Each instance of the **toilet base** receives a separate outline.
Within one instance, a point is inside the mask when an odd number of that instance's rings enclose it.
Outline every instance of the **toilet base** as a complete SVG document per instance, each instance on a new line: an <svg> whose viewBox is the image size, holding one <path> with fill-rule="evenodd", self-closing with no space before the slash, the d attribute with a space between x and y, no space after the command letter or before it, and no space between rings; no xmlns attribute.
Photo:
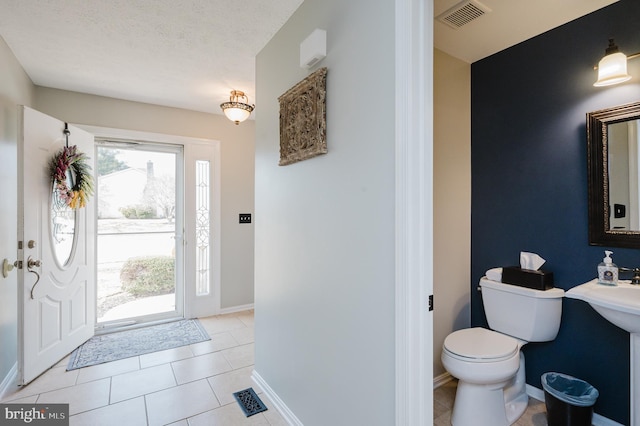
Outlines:
<svg viewBox="0 0 640 426"><path fill-rule="evenodd" d="M525 394L519 395L515 400L511 401L505 405L505 409L507 420L509 425L513 424L523 415L527 408L528 404L528 396L525 392Z"/></svg>
<svg viewBox="0 0 640 426"><path fill-rule="evenodd" d="M459 380L458 384L455 401L452 413L451 422L452 426L509 426L510 424L506 416L505 404L503 388L506 383L501 383L489 385L484 385L470 384Z"/></svg>
<svg viewBox="0 0 640 426"><path fill-rule="evenodd" d="M528 404L528 396L526 392L525 363L524 353L520 352L520 366L516 375L504 389L505 409L508 424L514 424L522 415L526 411Z"/></svg>
<svg viewBox="0 0 640 426"><path fill-rule="evenodd" d="M526 390L524 354L520 351L520 366L515 376L505 382L486 385L472 384L459 380L451 420L452 426L509 426L516 422L526 410L528 403L528 397Z"/></svg>

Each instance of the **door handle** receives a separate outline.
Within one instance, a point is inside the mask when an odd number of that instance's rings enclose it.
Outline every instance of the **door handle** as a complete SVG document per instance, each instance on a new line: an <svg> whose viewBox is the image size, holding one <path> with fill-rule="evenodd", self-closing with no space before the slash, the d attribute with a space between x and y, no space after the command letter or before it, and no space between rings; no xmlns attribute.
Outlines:
<svg viewBox="0 0 640 426"><path fill-rule="evenodd" d="M30 256L29 255L27 262L27 268L28 272L30 272L36 275L36 280L33 285L31 289L30 294L31 299L35 299L33 294L34 290L40 279L40 274L32 268L36 267L40 267L41 265L41 261L39 260L35 260Z"/></svg>

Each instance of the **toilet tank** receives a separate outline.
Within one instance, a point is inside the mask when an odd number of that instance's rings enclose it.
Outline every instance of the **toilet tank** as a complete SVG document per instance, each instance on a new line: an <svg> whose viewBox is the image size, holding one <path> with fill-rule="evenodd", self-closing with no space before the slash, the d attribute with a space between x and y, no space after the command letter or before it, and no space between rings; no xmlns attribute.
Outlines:
<svg viewBox="0 0 640 426"><path fill-rule="evenodd" d="M564 295L564 290L556 288L542 291L489 280L484 276L480 281L485 314L490 328L497 331L528 342L542 342L554 340L559 330L562 310L562 299Z"/></svg>

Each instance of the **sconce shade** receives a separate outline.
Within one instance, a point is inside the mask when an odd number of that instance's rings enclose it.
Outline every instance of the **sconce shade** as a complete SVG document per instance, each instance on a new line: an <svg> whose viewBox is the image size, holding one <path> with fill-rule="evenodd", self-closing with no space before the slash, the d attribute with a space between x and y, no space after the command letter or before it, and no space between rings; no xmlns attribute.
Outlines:
<svg viewBox="0 0 640 426"><path fill-rule="evenodd" d="M609 46L606 50L606 54L598 64L598 79L593 85L597 87L613 85L627 81L631 79L631 77L627 72L627 56L618 50L618 46L614 43L613 39L609 39Z"/></svg>
<svg viewBox="0 0 640 426"><path fill-rule="evenodd" d="M242 91L232 90L229 102L223 102L220 106L226 117L237 125L246 120L254 109L256 105L251 105L240 101L243 99L248 103L248 98Z"/></svg>

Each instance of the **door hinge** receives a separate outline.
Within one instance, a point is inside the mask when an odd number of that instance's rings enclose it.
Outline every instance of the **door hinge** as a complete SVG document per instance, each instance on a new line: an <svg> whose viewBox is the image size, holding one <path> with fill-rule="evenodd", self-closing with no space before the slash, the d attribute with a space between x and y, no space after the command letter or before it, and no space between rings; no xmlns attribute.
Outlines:
<svg viewBox="0 0 640 426"><path fill-rule="evenodd" d="M434 307L433 303L433 295L429 295L428 302L429 311L433 311Z"/></svg>

